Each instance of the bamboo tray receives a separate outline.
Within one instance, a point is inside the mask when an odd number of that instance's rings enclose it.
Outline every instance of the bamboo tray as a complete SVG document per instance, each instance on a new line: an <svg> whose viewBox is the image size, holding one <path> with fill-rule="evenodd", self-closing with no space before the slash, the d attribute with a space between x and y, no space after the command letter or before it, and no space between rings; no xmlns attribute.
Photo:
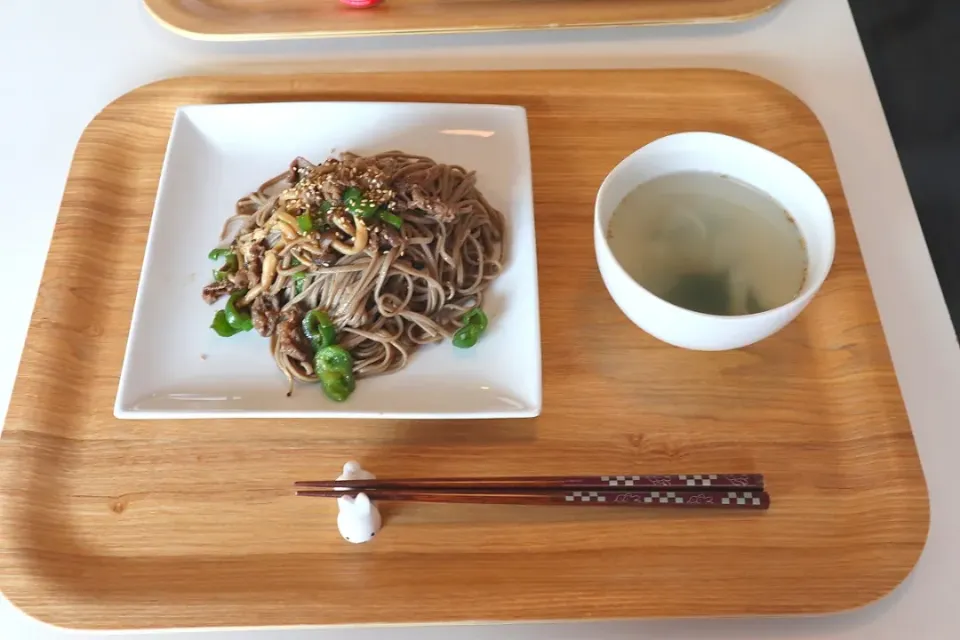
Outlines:
<svg viewBox="0 0 960 640"><path fill-rule="evenodd" d="M886 594L908 574L925 544L929 513L924 479L827 139L813 114L792 94L758 77L716 69L222 77L177 79L146 86L118 99L97 116L80 139L67 185L0 448L0 590L27 613L57 625L91 628L474 621L826 613L856 607ZM544 410L538 419L491 421L117 421L112 408L160 168L175 106L192 103L330 99L516 103L528 108L533 155L543 344ZM837 220L836 264L822 291L795 323L766 341L739 351L700 354L667 347L631 325L608 297L595 266L591 231L594 194L607 171L632 150L668 132L708 129L745 138L785 156L806 170L826 190ZM766 473L774 505L767 514L664 513L457 505L385 505L386 528L373 544L353 546L340 541L334 525L336 504L293 497L290 484L297 479L330 477L352 456L382 476L532 475L729 470Z"/></svg>
<svg viewBox="0 0 960 640"><path fill-rule="evenodd" d="M147 9L161 24L186 37L213 40L244 40L412 33L468 32L678 23L730 22L754 17L779 4L780 0L387 0L375 9L357 10L345 7L336 0L144 0Z"/></svg>

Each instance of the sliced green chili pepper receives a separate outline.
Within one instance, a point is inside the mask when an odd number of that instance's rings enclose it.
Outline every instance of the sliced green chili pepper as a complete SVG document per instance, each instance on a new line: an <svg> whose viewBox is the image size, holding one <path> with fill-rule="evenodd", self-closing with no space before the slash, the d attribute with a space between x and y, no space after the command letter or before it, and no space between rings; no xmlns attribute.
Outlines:
<svg viewBox="0 0 960 640"><path fill-rule="evenodd" d="M452 341L454 346L458 348L471 348L476 344L482 331L478 325L464 325L455 333Z"/></svg>
<svg viewBox="0 0 960 640"><path fill-rule="evenodd" d="M232 293L228 299L224 311L226 319L230 326L239 331L249 331L253 329L252 319L249 312L241 311L236 308L236 302L246 294L245 290Z"/></svg>
<svg viewBox="0 0 960 640"><path fill-rule="evenodd" d="M304 335L313 345L317 352L336 343L336 329L328 315L325 311L315 309L307 313L304 317L301 324Z"/></svg>
<svg viewBox="0 0 960 640"><path fill-rule="evenodd" d="M353 207L347 210L354 215L365 219L369 219L375 217L380 209L376 203L368 200L361 200Z"/></svg>
<svg viewBox="0 0 960 640"><path fill-rule="evenodd" d="M294 282L294 291L295 295L299 295L303 290L304 286L304 282L306 275L305 270L300 272L296 273L291 276Z"/></svg>
<svg viewBox="0 0 960 640"><path fill-rule="evenodd" d="M355 381L353 373L353 358L347 350L336 344L336 329L328 314L324 311L315 309L305 315L302 322L303 333L312 344L315 350L314 361L314 368L326 396L332 400L339 402L345 401L355 389Z"/></svg>
<svg viewBox="0 0 960 640"><path fill-rule="evenodd" d="M235 273L238 269L239 264L237 256L228 248L216 248L207 255L211 260L215 260L225 256L225 266L218 270L214 270L214 279L219 282L225 279L226 275L230 273Z"/></svg>
<svg viewBox="0 0 960 640"><path fill-rule="evenodd" d="M390 224L399 230L402 228L403 222L402 217L387 210L384 209L379 211L379 217L381 220Z"/></svg>
<svg viewBox="0 0 960 640"><path fill-rule="evenodd" d="M360 190L355 187L350 187L344 191L343 200L347 212L355 216L363 218L370 218L376 216L379 206L375 202L365 199L364 195Z"/></svg>
<svg viewBox="0 0 960 640"><path fill-rule="evenodd" d="M480 307L474 307L468 311L462 316L461 321L466 325L478 325L483 332L488 327L488 319L485 313Z"/></svg>
<svg viewBox="0 0 960 640"><path fill-rule="evenodd" d="M319 208L322 213L327 213L333 208L333 204L329 201L324 201L320 204Z"/></svg>
<svg viewBox="0 0 960 640"><path fill-rule="evenodd" d="M371 201L360 199L346 206L346 211L356 217L367 219L374 217L378 211L378 205L377 205Z"/></svg>
<svg viewBox="0 0 960 640"><path fill-rule="evenodd" d="M330 399L336 402L342 402L348 399L348 398L355 389L355 380L352 374L346 375L339 372L329 371L323 371L318 374L325 395Z"/></svg>
<svg viewBox="0 0 960 640"><path fill-rule="evenodd" d="M224 309L216 312L211 327L220 337L230 337L240 332L240 330L235 328L228 323Z"/></svg>
<svg viewBox="0 0 960 640"><path fill-rule="evenodd" d="M313 222L309 214L305 214L297 216L297 222L300 230L304 233L309 232L313 230Z"/></svg>
<svg viewBox="0 0 960 640"><path fill-rule="evenodd" d="M342 347L336 344L323 347L317 351L314 360L315 367L317 371L335 371L344 374L352 374L353 365L353 361L352 357L348 351Z"/></svg>
<svg viewBox="0 0 960 640"><path fill-rule="evenodd" d="M475 307L464 314L461 319L465 324L455 333L452 341L455 347L462 348L471 348L476 344L480 337L487 327L488 323L488 319L485 313L479 307Z"/></svg>
<svg viewBox="0 0 960 640"><path fill-rule="evenodd" d="M320 344L321 348L329 347L335 344L337 340L336 329L326 313L322 312L319 314L318 325L320 333Z"/></svg>
<svg viewBox="0 0 960 640"><path fill-rule="evenodd" d="M330 399L340 402L344 401L355 390L355 379L353 375L353 359L349 352L337 345L328 345L317 350L314 360L314 366L325 393Z"/></svg>

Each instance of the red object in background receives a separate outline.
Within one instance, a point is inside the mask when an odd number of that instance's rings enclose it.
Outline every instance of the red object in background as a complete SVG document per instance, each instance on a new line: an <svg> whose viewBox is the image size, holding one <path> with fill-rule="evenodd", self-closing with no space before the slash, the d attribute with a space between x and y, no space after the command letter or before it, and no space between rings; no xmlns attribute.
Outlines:
<svg viewBox="0 0 960 640"><path fill-rule="evenodd" d="M380 3L383 0L340 0L341 3L348 6L352 8L367 8L372 7Z"/></svg>

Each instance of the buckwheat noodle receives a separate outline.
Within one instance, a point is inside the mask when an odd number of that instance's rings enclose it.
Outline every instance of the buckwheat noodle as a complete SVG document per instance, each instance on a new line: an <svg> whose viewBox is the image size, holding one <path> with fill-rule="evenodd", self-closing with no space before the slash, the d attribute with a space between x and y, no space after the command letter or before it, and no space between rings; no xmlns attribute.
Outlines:
<svg viewBox="0 0 960 640"><path fill-rule="evenodd" d="M293 387L293 381L316 382L309 346L299 326L304 314L313 309L326 310L338 330L339 344L352 353L356 378L392 373L405 367L418 346L445 340L461 326L460 316L483 302L483 293L503 269L504 218L476 188L475 174L459 166L442 164L427 157L392 151L371 156L346 153L315 166L301 157L293 161L290 170L271 179L237 202L236 213L225 222L221 238L238 258L237 269L203 289L208 303L234 291L248 290L238 305L249 307L257 331L271 338L272 356ZM403 220L399 229L378 218L372 221L352 216L342 207L343 192L352 186L361 189L365 198ZM298 227L298 217L306 213L317 217L319 224L308 232Z"/></svg>

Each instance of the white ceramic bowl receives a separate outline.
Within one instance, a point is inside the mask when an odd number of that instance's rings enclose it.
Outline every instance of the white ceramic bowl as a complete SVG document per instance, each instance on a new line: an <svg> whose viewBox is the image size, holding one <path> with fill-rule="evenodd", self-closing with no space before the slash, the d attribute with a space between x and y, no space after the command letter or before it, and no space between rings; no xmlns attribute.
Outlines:
<svg viewBox="0 0 960 640"><path fill-rule="evenodd" d="M723 350L744 347L772 335L790 322L805 308L824 282L834 259L835 237L833 217L826 197L814 181L797 166L770 151L736 138L714 133L689 132L671 135L652 142L627 157L611 171L601 186L596 200L594 230L596 257L604 283L617 305L636 325L659 339L676 346L699 350ZM641 286L629 276L614 256L607 242L607 228L614 209L628 193L638 185L662 175L687 171L700 171L724 174L765 192L781 204L794 219L807 247L808 267L805 283L796 298L784 305L758 314L738 316L715 316L684 309L661 299Z"/></svg>

